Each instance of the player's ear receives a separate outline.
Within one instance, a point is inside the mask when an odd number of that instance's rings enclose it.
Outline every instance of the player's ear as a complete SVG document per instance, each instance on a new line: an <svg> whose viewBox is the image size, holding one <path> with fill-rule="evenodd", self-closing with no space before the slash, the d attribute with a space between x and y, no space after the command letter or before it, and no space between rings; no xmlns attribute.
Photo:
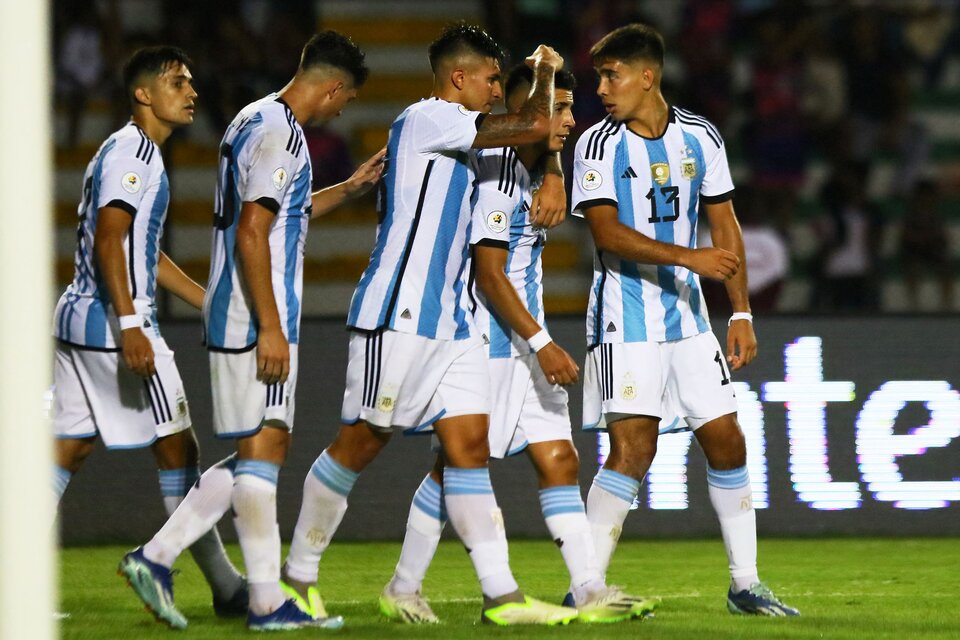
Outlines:
<svg viewBox="0 0 960 640"><path fill-rule="evenodd" d="M135 88L133 95L135 102L142 105L146 106L150 105L152 101L150 95L149 88L142 86Z"/></svg>
<svg viewBox="0 0 960 640"><path fill-rule="evenodd" d="M451 72L451 82L458 90L462 90L465 83L465 73L463 69L457 68Z"/></svg>
<svg viewBox="0 0 960 640"><path fill-rule="evenodd" d="M328 96L331 98L335 97L340 91L344 89L344 82L341 80L336 80L331 86L328 92Z"/></svg>

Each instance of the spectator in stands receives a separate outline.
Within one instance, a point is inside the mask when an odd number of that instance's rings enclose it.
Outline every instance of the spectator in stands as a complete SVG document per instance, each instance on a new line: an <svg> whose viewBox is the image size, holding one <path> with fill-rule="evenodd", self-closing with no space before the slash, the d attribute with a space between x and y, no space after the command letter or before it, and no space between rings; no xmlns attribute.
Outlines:
<svg viewBox="0 0 960 640"><path fill-rule="evenodd" d="M924 279L933 277L940 287L940 310L951 310L953 302L953 276L950 263L948 230L941 209L940 189L936 183L930 180L922 180L915 185L911 193L902 222L899 251L911 311L917 309L919 302L919 288Z"/></svg>

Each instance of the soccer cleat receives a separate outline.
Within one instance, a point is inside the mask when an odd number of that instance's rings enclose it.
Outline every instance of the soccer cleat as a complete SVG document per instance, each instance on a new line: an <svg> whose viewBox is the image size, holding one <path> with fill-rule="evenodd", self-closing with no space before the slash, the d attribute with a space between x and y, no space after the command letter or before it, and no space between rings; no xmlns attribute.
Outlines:
<svg viewBox="0 0 960 640"><path fill-rule="evenodd" d="M579 615L578 620L587 623L613 623L635 618L642 618L650 616L660 601L658 598L649 598L629 595L624 593L619 587L610 586L603 590L591 595L589 599L577 608Z"/></svg>
<svg viewBox="0 0 960 640"><path fill-rule="evenodd" d="M144 557L142 546L124 555L118 567L118 574L126 578L127 582L157 620L166 624L174 629L183 629L187 627L187 620L177 609L174 603L171 569L150 561Z"/></svg>
<svg viewBox="0 0 960 640"><path fill-rule="evenodd" d="M385 588L379 598L379 608L382 615L387 619L410 624L436 624L440 621L426 601L419 592L408 594L393 593Z"/></svg>
<svg viewBox="0 0 960 640"><path fill-rule="evenodd" d="M322 619L328 617L323 601L316 586L311 585L307 589L307 597L305 598L292 586L285 581L281 580L280 584L282 591L290 597L297 605L301 610L310 615L315 619Z"/></svg>
<svg viewBox="0 0 960 640"><path fill-rule="evenodd" d="M264 615L256 615L251 611L248 615L247 625L250 630L257 631L279 631L294 630L304 628L321 628L333 630L341 628L344 622L342 617L338 616L317 619L301 609L293 599L288 599L276 610Z"/></svg>
<svg viewBox="0 0 960 640"><path fill-rule="evenodd" d="M249 598L249 589L246 577L241 577L241 584L233 595L228 599L220 599L215 595L213 599L213 608L216 615L222 618L231 618L244 616L248 614Z"/></svg>
<svg viewBox="0 0 960 640"><path fill-rule="evenodd" d="M742 614L768 616L800 616L800 611L781 602L768 587L761 582L756 582L748 589L734 593L732 588L728 591L727 600L727 609L734 614Z"/></svg>
<svg viewBox="0 0 960 640"><path fill-rule="evenodd" d="M527 624L554 625L565 625L579 617L576 609L554 605L523 595L523 602L506 602L498 605L496 601L488 601L485 597L485 607L481 614L481 622L503 626Z"/></svg>

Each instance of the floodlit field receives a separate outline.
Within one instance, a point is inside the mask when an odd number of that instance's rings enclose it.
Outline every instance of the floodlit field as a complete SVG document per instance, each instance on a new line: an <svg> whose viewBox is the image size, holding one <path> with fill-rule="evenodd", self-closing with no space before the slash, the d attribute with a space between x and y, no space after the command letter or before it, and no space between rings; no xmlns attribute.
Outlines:
<svg viewBox="0 0 960 640"><path fill-rule="evenodd" d="M315 630L288 632L279 637L300 638L334 635L344 638L462 638L482 636L520 638L566 638L733 639L756 638L897 639L960 639L960 540L949 538L911 539L845 539L761 540L760 547L761 575L784 601L799 608L803 615L793 619L758 619L730 615L725 609L726 562L720 541L634 541L621 543L609 579L635 593L660 595L664 602L654 619L604 626L575 624L565 628L498 628L477 624L481 599L468 558L458 542L443 542L423 591L444 623L435 627L404 626L379 619L376 598L391 574L400 549L397 543L334 543L325 556L321 568L321 586L329 611L346 617L346 626L338 632ZM60 624L62 639L89 639L182 637L199 640L231 638L248 634L241 620L217 620L211 610L209 593L196 567L186 554L178 563L174 589L178 605L190 622L186 632L174 632L154 622L114 569L126 548L120 547L68 548L61 553L61 610L71 615ZM549 541L515 541L511 543L511 561L520 584L530 595L558 602L566 590L566 575L559 553ZM239 559L239 548L231 546L230 555Z"/></svg>

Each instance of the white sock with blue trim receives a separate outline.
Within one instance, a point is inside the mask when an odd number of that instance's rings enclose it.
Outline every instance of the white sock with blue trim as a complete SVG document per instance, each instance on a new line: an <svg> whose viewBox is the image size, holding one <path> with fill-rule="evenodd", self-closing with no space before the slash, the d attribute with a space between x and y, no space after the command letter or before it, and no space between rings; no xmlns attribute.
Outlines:
<svg viewBox="0 0 960 640"><path fill-rule="evenodd" d="M72 473L69 471L59 466L54 466L54 475L53 490L56 497L56 503L58 505L72 477Z"/></svg>
<svg viewBox="0 0 960 640"><path fill-rule="evenodd" d="M746 466L730 470L715 470L707 466L708 490L711 502L719 519L722 535L727 554L734 592L748 589L754 583L759 582L757 563L756 517L752 499L752 490Z"/></svg>
<svg viewBox="0 0 960 640"><path fill-rule="evenodd" d="M639 491L640 483L633 478L602 467L595 477L587 497L587 518L590 523L599 571L605 576L613 553L620 537L625 519Z"/></svg>
<svg viewBox="0 0 960 640"><path fill-rule="evenodd" d="M387 588L391 593L402 594L413 594L419 592L427 570L436 552L447 517L441 486L428 474L418 488L411 503L404 540L399 560L393 577Z"/></svg>
<svg viewBox="0 0 960 640"><path fill-rule="evenodd" d="M313 583L317 581L320 559L340 524L347 508L347 498L359 474L338 463L324 450L313 464L304 481L301 507L285 566L286 575L299 582Z"/></svg>
<svg viewBox="0 0 960 640"><path fill-rule="evenodd" d="M239 459L236 466L232 498L233 509L236 516L234 521L246 567L250 594L250 611L257 615L265 615L274 611L282 605L286 599L279 585L280 573L280 538L276 512L276 493L280 466L265 461L245 459Z"/></svg>
<svg viewBox="0 0 960 640"><path fill-rule="evenodd" d="M589 523L587 519L584 505L577 485L551 487L540 490L539 495L542 512L548 529L559 549L569 571L571 582L571 590L577 604L581 604L589 594L597 591L606 586L598 566Z"/></svg>
<svg viewBox="0 0 960 640"><path fill-rule="evenodd" d="M502 514L497 505L487 468L470 469L447 467L443 475L443 493L450 521L467 549L481 584L482 593L492 600L519 590L509 566L508 549Z"/></svg>
<svg viewBox="0 0 960 640"><path fill-rule="evenodd" d="M170 568L183 550L189 547L194 559L216 596L221 599L230 599L242 583L242 578L227 556L216 528L217 523L230 507L234 481L233 468L236 463L235 456L231 456L210 468L198 478L199 469L159 470L160 484L169 517L165 524L144 547L144 554L147 559Z"/></svg>

